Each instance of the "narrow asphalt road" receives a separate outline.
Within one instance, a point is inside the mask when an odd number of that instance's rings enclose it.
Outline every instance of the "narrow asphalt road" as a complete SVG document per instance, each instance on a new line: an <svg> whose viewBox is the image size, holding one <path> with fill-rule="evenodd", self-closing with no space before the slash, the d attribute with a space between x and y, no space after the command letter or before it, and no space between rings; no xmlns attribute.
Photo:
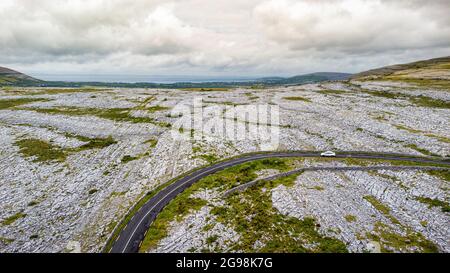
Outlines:
<svg viewBox="0 0 450 273"><path fill-rule="evenodd" d="M320 157L320 152L314 151L295 151L291 152L274 152L251 154L236 158L229 159L195 171L169 185L160 191L150 199L138 210L120 233L109 252L116 253L131 253L138 252L140 245L146 234L151 224L155 219L160 211L173 199L179 194L194 183L207 176L230 167L251 161L268 158L305 157ZM450 161L442 159L436 159L411 155L387 153L382 153L346 152L336 152L336 158L378 159L415 162L420 163L436 163L450 166Z"/></svg>

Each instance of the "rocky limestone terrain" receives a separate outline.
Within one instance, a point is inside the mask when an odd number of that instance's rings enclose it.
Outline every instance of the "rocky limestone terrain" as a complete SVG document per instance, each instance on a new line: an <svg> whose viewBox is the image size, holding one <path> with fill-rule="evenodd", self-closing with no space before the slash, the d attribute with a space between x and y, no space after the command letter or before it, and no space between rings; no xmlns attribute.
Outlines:
<svg viewBox="0 0 450 273"><path fill-rule="evenodd" d="M133 204L145 194L172 178L194 168L223 158L264 149L293 150L345 150L391 152L424 155L446 156L450 154L449 91L434 87L424 88L406 83L383 81L356 81L340 82L260 89L240 88L224 91L137 89L102 89L2 88L0 94L0 252L62 252L71 251L100 252L114 228ZM311 213L320 225L319 231L330 236L329 228L342 230L335 237L346 243L349 251L366 251L369 243L377 241L375 237L358 235L388 226L398 232L418 232L442 251L449 251L448 213L413 200L408 201L408 196L424 196L448 202L448 180L424 173L406 172L385 174L393 177L394 182L377 175L360 172L339 175L331 173L304 173L289 187L281 185L269 190L273 206L279 213L300 219ZM257 138L227 138L219 131L196 137L177 138L177 134L195 135L198 129L186 130L174 127L184 117L172 112L179 105L193 107L195 98L202 98L204 108L219 107L220 111L205 111L200 115L205 122L223 119L235 107L249 105L267 105L279 107L279 123L267 125L279 129L279 144L270 148ZM210 216L211 207L203 206L178 222L173 222L169 236L159 241L154 251L199 251L203 249L228 251L240 238L239 232ZM373 196L389 207L395 218L405 226L395 228L388 216L375 210L363 196ZM203 194L207 202L222 202L219 193L213 191ZM323 184L324 191L312 191L304 187L313 181ZM246 126L251 131L254 124L231 115L231 119ZM352 224L342 218L343 213L350 213L358 219ZM206 233L197 232L209 223L214 226ZM254 250L262 250L266 242L255 242ZM335 186L344 182L349 185L340 189ZM226 127L226 131L235 130L232 124ZM402 250L414 251L414 247Z"/></svg>

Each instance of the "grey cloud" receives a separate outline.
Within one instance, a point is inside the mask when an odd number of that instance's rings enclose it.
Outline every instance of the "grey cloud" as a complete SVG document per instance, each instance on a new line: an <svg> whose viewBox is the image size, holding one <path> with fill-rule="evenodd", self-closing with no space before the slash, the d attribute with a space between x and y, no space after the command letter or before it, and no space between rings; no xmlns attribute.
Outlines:
<svg viewBox="0 0 450 273"><path fill-rule="evenodd" d="M425 5L419 0L275 0L251 0L247 1L233 0L137 0L133 1L119 0L0 0L0 65L21 69L51 73L52 71L122 73L211 74L246 75L295 74L320 70L356 71L390 63L450 54L450 22L448 14L449 0L430 1Z"/></svg>
<svg viewBox="0 0 450 273"><path fill-rule="evenodd" d="M10 5L3 3L3 9L0 5L0 34L0 51L11 49L18 51L40 52L44 55L57 56L95 54L104 55L122 51L128 51L138 54L147 55L168 54L188 50L191 46L188 41L192 31L190 27L182 23L172 12L169 6L157 5L157 1L85 1L81 0L62 3L61 1L33 1L24 1L15 1Z"/></svg>
<svg viewBox="0 0 450 273"><path fill-rule="evenodd" d="M439 1L433 5L429 6L423 4L419 5L418 1L378 1L356 0L330 1L291 1L285 0L277 1L273 0L262 3L255 10L255 16L261 23L263 30L269 38L279 43L288 45L292 50L301 50L313 48L319 50L326 50L330 49L357 54L364 52L377 52L389 50L428 48L447 46L450 39L450 26L447 20L441 20L442 16L434 16L447 9L449 1Z"/></svg>

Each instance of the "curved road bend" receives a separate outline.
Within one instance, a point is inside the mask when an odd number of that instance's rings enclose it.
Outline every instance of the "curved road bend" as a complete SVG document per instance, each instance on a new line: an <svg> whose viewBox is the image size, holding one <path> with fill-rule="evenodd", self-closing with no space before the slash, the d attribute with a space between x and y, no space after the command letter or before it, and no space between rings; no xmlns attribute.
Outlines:
<svg viewBox="0 0 450 273"><path fill-rule="evenodd" d="M320 157L320 152L314 151L297 151L295 152L275 152L256 154L252 154L217 163L213 165L195 171L188 175L181 178L160 191L145 203L134 215L125 227L121 232L111 248L110 252L115 253L129 253L138 252L141 243L145 236L148 229L159 213L166 205L180 193L197 181L209 175L227 168L247 162L261 159L272 158L301 157ZM450 165L450 161L415 156L389 153L381 154L374 154L359 152L338 152L335 158L380 159L406 161L421 163L434 163Z"/></svg>

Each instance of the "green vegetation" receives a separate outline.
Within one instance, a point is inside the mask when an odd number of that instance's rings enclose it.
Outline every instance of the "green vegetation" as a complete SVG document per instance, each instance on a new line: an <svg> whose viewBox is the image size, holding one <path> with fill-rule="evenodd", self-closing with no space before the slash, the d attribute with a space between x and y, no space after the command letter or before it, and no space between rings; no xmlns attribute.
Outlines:
<svg viewBox="0 0 450 273"><path fill-rule="evenodd" d="M434 138L438 140L446 143L450 143L450 138L446 137L445 137L431 133L424 131L407 127L403 125L395 124L397 125L393 125L398 129L408 131L408 132L413 133L420 134L429 137Z"/></svg>
<svg viewBox="0 0 450 273"><path fill-rule="evenodd" d="M107 109L91 108L69 107L61 107L57 108L27 108L27 110L31 110L36 112L50 114L57 114L71 116L94 116L119 122L144 123L150 123L158 126L167 128L172 127L170 123L163 122L159 122L154 119L150 117L134 116L130 112L134 110L139 109L139 107L133 108L111 108Z"/></svg>
<svg viewBox="0 0 450 273"><path fill-rule="evenodd" d="M212 154L202 154L198 156L195 156L201 158L204 160L210 164L211 164L218 161L219 159L216 155Z"/></svg>
<svg viewBox="0 0 450 273"><path fill-rule="evenodd" d="M133 161L139 159L139 157L134 157L129 155L125 155L121 160L122 163L127 163L131 161Z"/></svg>
<svg viewBox="0 0 450 273"><path fill-rule="evenodd" d="M438 248L434 244L423 237L423 235L414 231L410 228L401 224L397 219L390 214L390 209L372 196L366 196L363 198L370 203L379 211L388 218L391 222L404 230L405 235L401 235L396 233L387 225L380 222L377 222L372 233L367 234L368 238L380 242L382 248L382 252L390 252L393 250L406 251L415 247L420 249L415 251L430 252L438 252Z"/></svg>
<svg viewBox="0 0 450 273"><path fill-rule="evenodd" d="M324 189L324 187L320 186L314 186L312 189L320 191L323 191Z"/></svg>
<svg viewBox="0 0 450 273"><path fill-rule="evenodd" d="M311 100L307 98L298 96L294 96L296 97L285 97L282 99L294 101L298 101L311 102Z"/></svg>
<svg viewBox="0 0 450 273"><path fill-rule="evenodd" d="M158 141L159 140L154 139L150 139L145 142L145 143L150 145L151 148L155 147L157 145Z"/></svg>
<svg viewBox="0 0 450 273"><path fill-rule="evenodd" d="M272 168L282 169L286 170L288 167L285 160L277 159L264 159L229 168L216 174L211 175L202 179L187 189L168 204L158 216L153 223L144 240L141 247L141 251L145 251L156 246L159 240L167 236L167 231L168 225L172 220L176 220L176 214L172 213L180 209L176 209L182 207L184 212L189 212L189 209L198 209L205 205L204 200L191 200L193 199L188 197L194 192L201 188L212 188L220 186L225 186L229 189L237 185L237 184L249 182L258 176L253 171L269 166ZM158 189L154 191L154 193L158 192ZM183 216L177 220L182 220Z"/></svg>
<svg viewBox="0 0 450 273"><path fill-rule="evenodd" d="M256 185L241 193L234 194L227 198L227 202L226 206L217 208L212 212L216 214L218 220L233 227L241 236L239 241L232 248L233 251L255 252L253 247L256 241L260 241L266 244L256 252L267 252L271 253L278 252L347 252L346 245L339 240L321 235L318 231L315 219L308 217L301 219L280 214L272 205L270 189L287 181L291 182L295 179L285 179L268 183ZM261 190L265 187L266 191Z"/></svg>
<svg viewBox="0 0 450 273"><path fill-rule="evenodd" d="M368 91L366 90L367 93L374 96L392 99L405 99L416 105L416 106L423 107L435 108L450 109L450 102L448 101L433 98L421 95L417 96L408 95L400 93L381 91Z"/></svg>
<svg viewBox="0 0 450 273"><path fill-rule="evenodd" d="M429 97L423 96L411 96L409 99L410 101L418 106L424 107L439 108L446 109L450 109L450 101L446 101Z"/></svg>
<svg viewBox="0 0 450 273"><path fill-rule="evenodd" d="M143 243L140 249L148 249L152 248L156 246L158 241L167 236L167 230L171 221L174 220L181 221L189 212L197 210L206 205L207 201L197 198L191 198L187 197L192 193L189 189L179 195L176 199L169 203L157 217L148 231L146 238Z"/></svg>
<svg viewBox="0 0 450 273"><path fill-rule="evenodd" d="M70 153L78 152L89 149L99 149L104 148L110 145L117 143L114 139L110 136L106 138L90 138L82 136L70 134L66 133L66 137L74 137L78 139L87 143L79 147L75 148L68 148L64 149L58 146L39 139L32 138L22 139L15 142L15 144L19 147L21 154L25 157L35 157L34 162L64 162Z"/></svg>
<svg viewBox="0 0 450 273"><path fill-rule="evenodd" d="M308 218L301 220L279 214L271 205L270 191L262 191L263 188L270 189L282 184L289 186L295 182L296 175L272 181L253 186L242 193L235 193L226 198L226 206L213 207L212 212L220 222L233 226L235 230L241 234L241 240L232 247L232 251L239 251L252 252L254 243L259 239L266 243L265 247L257 251L268 252L347 252L345 244L336 239L323 236L319 233L314 219ZM176 215L181 215L181 219L188 209L198 209L208 204L204 202L194 202L188 197L195 191L206 188L218 188L226 190L251 181L257 177L255 171L263 169L276 169L283 171L290 169L290 159L264 159L232 167L204 178L197 182L176 198L166 207L153 223L141 247L141 252L156 247L159 240L167 235L168 224L174 220L181 220ZM213 237L206 240L210 243L214 242L217 238ZM314 247L303 247L313 242ZM182 210L175 213L180 206Z"/></svg>
<svg viewBox="0 0 450 273"><path fill-rule="evenodd" d="M146 110L152 113L154 112L167 110L171 108L167 107L165 107L157 105L155 106L151 106L153 107L146 108Z"/></svg>
<svg viewBox="0 0 450 273"><path fill-rule="evenodd" d="M421 148L420 148L415 144L407 144L409 145L405 145L405 147L413 149L425 155L432 156L439 156L425 149Z"/></svg>
<svg viewBox="0 0 450 273"><path fill-rule="evenodd" d="M206 239L206 243L209 245L217 241L218 237L218 235L213 235L207 238Z"/></svg>
<svg viewBox="0 0 450 273"><path fill-rule="evenodd" d="M99 189L94 189L96 188L92 189L88 191L89 195L91 195L97 192L98 190Z"/></svg>
<svg viewBox="0 0 450 273"><path fill-rule="evenodd" d="M345 215L345 217L344 217L347 222L351 223L356 221L357 220L356 216L352 215L348 214L350 215Z"/></svg>
<svg viewBox="0 0 450 273"><path fill-rule="evenodd" d="M447 202L442 201L437 199L433 199L426 197L416 197L416 201L417 200L422 203L427 204L429 208L436 207L440 207L442 211L447 213L450 212L450 204Z"/></svg>
<svg viewBox="0 0 450 273"><path fill-rule="evenodd" d="M450 90L450 80L438 79L413 78L405 76L401 76L395 75L397 76L389 76L382 79L383 80L398 81L406 83L415 86L423 88L429 88L446 90Z"/></svg>
<svg viewBox="0 0 450 273"><path fill-rule="evenodd" d="M137 117L130 115L131 108L113 108L107 109L89 108L67 107L62 108L47 108L45 109L41 108L37 108L29 109L37 112L51 114L58 114L72 116L96 116L100 118L109 119L115 121L127 122L136 123L155 123L154 119L149 117Z"/></svg>
<svg viewBox="0 0 450 273"><path fill-rule="evenodd" d="M126 215L122 221L118 224L115 222L110 223L110 227L113 232L106 244L104 251L108 252L112 247L113 244L123 229L131 219L138 210L151 198L160 191L169 185L173 183L179 179L203 167L199 167L180 175L162 184L153 190L148 192L142 196Z"/></svg>
<svg viewBox="0 0 450 273"><path fill-rule="evenodd" d="M426 172L430 175L431 175L435 176L448 182L450 182L450 170L443 170L439 171L433 170L431 170Z"/></svg>
<svg viewBox="0 0 450 273"><path fill-rule="evenodd" d="M394 127L396 127L398 129L407 131L411 133L422 133L422 131L414 129L401 125L394 125Z"/></svg>
<svg viewBox="0 0 450 273"><path fill-rule="evenodd" d="M371 95L379 97L387 98L392 99L400 99L404 98L404 95L399 93L390 92L382 91L365 91Z"/></svg>
<svg viewBox="0 0 450 273"><path fill-rule="evenodd" d="M35 205L39 204L39 202L35 200L31 201L28 203L28 206L35 206Z"/></svg>
<svg viewBox="0 0 450 273"><path fill-rule="evenodd" d="M109 136L106 138L90 138L81 136L77 136L78 139L85 142L89 142L88 143L83 145L76 149L77 150L82 151L80 150L93 149L101 149L117 143L112 137L113 136Z"/></svg>
<svg viewBox="0 0 450 273"><path fill-rule="evenodd" d="M316 92L318 93L326 95L336 95L349 93L347 91L339 90L320 90Z"/></svg>
<svg viewBox="0 0 450 273"><path fill-rule="evenodd" d="M216 87L214 88L184 88L181 90L186 91L228 91L229 89L230 88Z"/></svg>
<svg viewBox="0 0 450 273"><path fill-rule="evenodd" d="M363 198L367 201L375 208L385 216L389 219L390 219L392 223L396 224L400 224L400 223L395 217L391 215L389 207L388 207L379 201L373 196L366 196Z"/></svg>
<svg viewBox="0 0 450 273"><path fill-rule="evenodd" d="M28 215L22 212L19 212L15 214L9 217L8 217L1 222L3 226L9 225L13 223L17 220L21 218L23 218L27 216Z"/></svg>
<svg viewBox="0 0 450 273"><path fill-rule="evenodd" d="M15 142L20 149L20 151L24 157L35 157L34 162L61 162L65 161L67 155L64 150L60 147L46 142L38 139L34 139L30 138L31 139L25 139L19 140Z"/></svg>
<svg viewBox="0 0 450 273"><path fill-rule="evenodd" d="M403 252L409 252L413 250L416 252L434 253L439 252L437 246L428 240L421 234L408 229L405 230L406 235L401 235L392 231L390 227L378 221L375 225L373 232L367 234L367 237L372 240L380 242L382 252L391 252L395 250Z"/></svg>
<svg viewBox="0 0 450 273"><path fill-rule="evenodd" d="M204 178L193 185L189 188L193 191L202 188L219 188L222 192L253 180L257 177L254 172L262 168L269 169L277 169L283 172L288 171L292 166L292 161L298 161L298 158L292 158L288 159L273 159L254 161L230 168ZM139 208L149 200L153 196L164 188L181 178L204 166L202 166L174 178L148 193L143 196L118 225L106 245L105 251L109 251L120 232L130 220ZM372 164L381 163L387 163L395 165L416 165L445 167L446 165L427 163L419 163L407 161L395 161L376 159L377 160L367 159L350 159L328 158L318 158L317 161L343 161L348 164L367 166ZM281 183L287 186L292 186L296 180L291 177L286 177L273 181L268 181L269 185L275 186ZM147 235L144 241L141 251L145 251L151 248L151 244L145 243L150 240L153 241L153 245L157 244L158 240L154 240ZM217 215L221 215L226 213L227 207L216 207L212 211ZM172 202L176 202L175 198Z"/></svg>
<svg viewBox="0 0 450 273"><path fill-rule="evenodd" d="M421 162L417 162L405 160L396 160L374 159L369 159L347 158L317 158L314 160L320 162L339 161L343 162L348 165L365 166L369 166L377 164L388 164L396 166L426 166L445 167L449 166L445 164L433 163ZM435 171L435 174L437 174L445 171L438 170L440 171Z"/></svg>
<svg viewBox="0 0 450 273"><path fill-rule="evenodd" d="M257 85L253 85L249 87L247 87L248 89L259 90L266 89L266 86L262 85L263 84L259 84Z"/></svg>
<svg viewBox="0 0 450 273"><path fill-rule="evenodd" d="M14 240L14 239L2 237L0 235L0 243L5 244L3 245L7 245L15 241Z"/></svg>
<svg viewBox="0 0 450 273"><path fill-rule="evenodd" d="M84 87L82 88L45 88L41 89L40 88L38 92L27 93L30 95L54 95L59 94L78 93L84 93L97 92L110 91L111 89L98 88L88 87Z"/></svg>
<svg viewBox="0 0 450 273"><path fill-rule="evenodd" d="M42 101L50 101L47 99L43 99L25 98L19 98L15 99L0 99L0 110L5 109L11 108L22 105L35 102Z"/></svg>

